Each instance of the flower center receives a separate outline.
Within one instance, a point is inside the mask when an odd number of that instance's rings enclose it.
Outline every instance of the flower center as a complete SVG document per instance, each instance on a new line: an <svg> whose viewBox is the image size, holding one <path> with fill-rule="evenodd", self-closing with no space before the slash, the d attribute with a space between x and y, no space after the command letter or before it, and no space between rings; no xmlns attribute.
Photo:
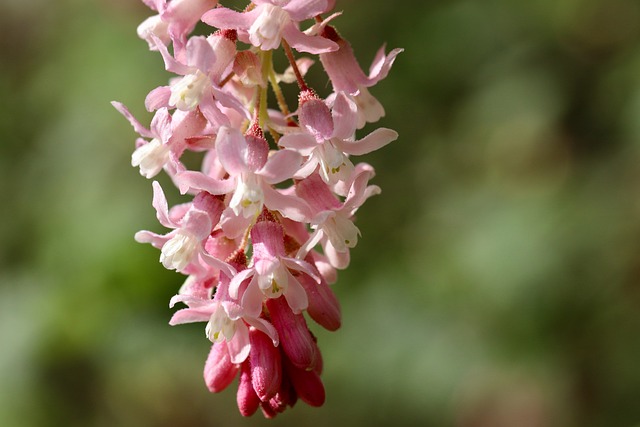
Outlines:
<svg viewBox="0 0 640 427"><path fill-rule="evenodd" d="M171 86L171 95L169 101L170 105L184 111L189 111L194 109L199 103L203 95L204 90L210 82L208 77L198 69L194 73L186 75L175 84Z"/></svg>
<svg viewBox="0 0 640 427"><path fill-rule="evenodd" d="M160 172L168 160L170 151L168 146L164 144L156 138L136 149L132 155L131 165L135 167L140 167L140 173L147 178L151 178Z"/></svg>
<svg viewBox="0 0 640 427"><path fill-rule="evenodd" d="M253 45L259 47L263 50L268 50L275 49L279 46L281 39L281 33L283 28L290 18L287 12L280 7L269 4L264 4L260 14L249 29L249 39Z"/></svg>
<svg viewBox="0 0 640 427"><path fill-rule="evenodd" d="M200 243L195 236L188 232L180 229L174 236L162 246L160 261L167 269L179 271L183 270L191 261L196 254Z"/></svg>
<svg viewBox="0 0 640 427"><path fill-rule="evenodd" d="M205 329L205 332L210 341L215 342L219 342L223 340L230 341L234 336L236 329L236 322L229 317L222 306L218 305L216 309L212 314L208 323Z"/></svg>
<svg viewBox="0 0 640 427"><path fill-rule="evenodd" d="M257 177L251 173L247 173L241 175L235 192L230 202L230 207L236 215L241 215L246 218L256 215L260 212L264 201L264 194Z"/></svg>

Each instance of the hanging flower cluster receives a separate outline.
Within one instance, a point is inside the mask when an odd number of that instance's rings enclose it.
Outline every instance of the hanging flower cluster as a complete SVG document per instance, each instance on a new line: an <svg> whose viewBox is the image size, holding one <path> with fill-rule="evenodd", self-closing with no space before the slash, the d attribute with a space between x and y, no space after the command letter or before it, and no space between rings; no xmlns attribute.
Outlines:
<svg viewBox="0 0 640 427"><path fill-rule="evenodd" d="M241 12L220 6L217 0L142 0L157 13L138 26L138 35L161 55L166 69L176 75L167 85L151 90L145 101L146 109L155 114L147 129L119 102L112 103L139 135L131 162L149 180L164 170L182 194L194 196L191 202L169 207L160 183L153 181L153 205L160 223L171 231L163 235L141 230L135 237L138 242L149 243L161 250L160 263L187 276L185 283L169 303L187 305L173 314L170 325L206 321L205 332L213 344L204 369L205 384L213 393L223 390L238 376L237 404L242 415L250 416L260 408L266 417L273 417L300 399L313 407L322 405L326 396L321 379L322 357L303 313L331 332L341 327L340 305L329 285L336 281L336 271L349 265L349 251L357 244L359 233L352 216L367 199L381 190L369 182L375 171L366 163L354 164L352 158L377 150L397 138L397 132L382 127L357 140L355 131L385 115L382 106L367 90L386 76L401 48L386 54L383 46L378 52L367 75L361 70L350 46L329 23L340 13L329 15L336 0L254 0ZM322 100L303 78L313 60L298 53L317 55L332 84L333 94ZM297 110L291 112L279 85L296 82L299 88ZM187 151L204 153L201 170L188 170L180 158ZM281 75L274 70L273 52L282 49L291 64ZM199 20L216 29L207 36L190 36ZM269 108L269 96L275 98L278 109Z"/></svg>

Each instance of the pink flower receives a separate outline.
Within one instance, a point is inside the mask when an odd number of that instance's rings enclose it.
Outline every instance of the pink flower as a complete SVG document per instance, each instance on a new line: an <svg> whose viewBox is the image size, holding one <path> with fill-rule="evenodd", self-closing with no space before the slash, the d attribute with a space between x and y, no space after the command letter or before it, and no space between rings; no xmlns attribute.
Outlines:
<svg viewBox="0 0 640 427"><path fill-rule="evenodd" d="M250 416L260 408L265 417L272 418L301 400L312 406L321 406L326 398L321 376L324 363L317 340L308 327L305 314L330 332L341 328L341 306L330 285L337 281L337 270L345 268L361 235L353 217L365 201L381 189L368 183L375 173L367 163L353 163L353 157L375 151L397 138L397 132L381 127L365 135L355 135L366 123L376 121L384 115L384 108L367 90L387 75L401 48L386 53L383 45L366 75L359 66L350 45L328 24L341 13L331 13L336 0L251 0L242 13L218 5L218 0L143 0L156 14L139 25L138 34L160 53L166 70L175 75L166 85L150 90L143 104L154 116L147 129L122 104L114 101L113 106L128 120L139 135L131 162L148 179L164 170L182 194L193 198L170 208L160 184L154 181L152 202L159 223L170 230L164 234L143 230L135 234L136 241L158 247L162 265L187 277L169 305L184 304L170 319L170 325L204 321L205 334L212 344L202 373L210 392L224 391L238 376L237 405L242 416ZM299 57L292 49L317 55L333 86L333 94L321 100L304 78L315 58ZM291 109L280 84L296 82L300 90L297 110ZM190 36L199 20L218 28L213 34ZM281 47L290 65L281 75L272 51ZM200 167L192 168L194 157L188 151L202 158ZM250 49L238 50L237 40L250 45Z"/></svg>
<svg viewBox="0 0 640 427"><path fill-rule="evenodd" d="M147 41L151 50L157 50L157 45L153 39L157 38L165 45L173 40L175 52L180 52L184 47L187 36L194 28L199 21L203 13L212 8L219 2L216 0L173 0L167 4L167 0L142 0L147 6L159 13L150 17L138 26L137 32L139 37Z"/></svg>
<svg viewBox="0 0 640 427"><path fill-rule="evenodd" d="M303 92L300 97L300 106L297 114L303 131L286 134L280 139L279 143L282 147L294 149L309 158L297 173L295 178L303 178L312 174L319 165L318 171L324 182L331 185L347 181L353 170L353 166L348 155L362 155L378 149L389 143L397 138L397 132L384 128L377 129L362 139L353 141L357 122L357 108L354 102L342 93L337 94L332 111L322 100L317 98L315 94Z"/></svg>
<svg viewBox="0 0 640 427"><path fill-rule="evenodd" d="M268 144L261 134L243 136L237 129L224 126L219 130L216 141L217 159L230 177L222 181L199 172L186 171L175 178L183 192L197 190L203 190L213 194L233 194L229 202L229 207L224 211L221 225L227 236L233 238L241 234L262 210L263 206L280 212L286 217L301 221L308 216L308 206L295 195L285 195L272 186L291 178L299 168L302 159L299 153L291 150L278 150L270 154Z"/></svg>
<svg viewBox="0 0 640 427"><path fill-rule="evenodd" d="M200 133L206 127L206 121L202 115L196 112L177 113L172 117L166 108L159 109L154 116L149 129L145 128L129 111L123 104L113 101L112 105L127 118L134 128L141 136L136 142L136 149L132 155L132 166L140 168L140 173L147 178L155 177L164 167L172 175L176 173L179 167L177 163L179 157L187 147L189 138ZM148 142L144 138L152 138Z"/></svg>
<svg viewBox="0 0 640 427"><path fill-rule="evenodd" d="M249 355L251 349L250 336L250 328L259 331L267 337L271 346L278 346L278 335L274 327L267 321L257 315L249 314L244 308L229 297L228 291L230 278L223 273L220 277L220 281L213 299L203 299L180 294L173 297L170 303L171 308L178 302L184 302L188 307L180 310L175 313L170 321L171 325L196 322L207 321L205 332L210 341L215 343L225 341L227 345L231 362L235 364L242 363Z"/></svg>
<svg viewBox="0 0 640 427"><path fill-rule="evenodd" d="M218 222L222 209L221 202L209 194L202 192L188 206L177 206L180 212L185 214L180 218L174 220L168 209L167 201L159 184L154 181L153 185L154 195L152 203L157 212L157 218L162 225L174 230L162 236L148 231L140 231L134 236L139 243L150 243L162 250L160 260L166 269L174 269L178 271L191 271L200 276L207 274L209 268L212 267L230 276L236 271L230 266L205 252L203 244L212 231L214 225Z"/></svg>
<svg viewBox="0 0 640 427"><path fill-rule="evenodd" d="M174 58L167 49L158 39L154 39L157 47L163 58L167 70L182 76L172 82L171 86L162 86L149 93L145 102L149 111L161 107L174 107L180 110L189 111L199 107L205 117L216 127L230 124L229 118L222 112L221 107L234 109L248 117L247 109L231 95L220 89L217 85L222 79L223 75L232 65L236 53L234 34L228 33L215 33L208 37L192 37L187 43L183 59Z"/></svg>
<svg viewBox="0 0 640 427"><path fill-rule="evenodd" d="M373 168L366 164L360 164L356 167L345 201L341 203L317 174L312 175L296 184L296 193L308 203L315 214L309 223L315 231L304 245L300 248L297 257L304 258L315 245L320 242L332 266L345 269L349 261L349 249L356 246L360 232L351 219L357 210L369 197L380 193L380 188L374 185L368 186L368 180L374 176Z"/></svg>
<svg viewBox="0 0 640 427"><path fill-rule="evenodd" d="M322 37L308 35L298 29L298 23L324 13L332 6L332 2L325 0L257 0L252 2L257 6L251 10L243 12L238 12L225 8L217 8L209 11L202 16L202 20L209 25L223 29L236 29L241 40L266 51L278 48L283 38L296 50L315 54L332 51L338 48L335 42Z"/></svg>
<svg viewBox="0 0 640 427"><path fill-rule="evenodd" d="M251 234L254 253L253 258L254 266L238 273L232 280L229 292L232 298L238 297L240 284L247 279L252 278L242 298L241 304L250 314L260 312L264 298L277 298L283 295L294 313L299 313L308 307L308 297L302 286L290 270L309 275L318 283L320 280L310 265L304 261L286 256L284 247L283 232L282 226L274 222L264 220L258 222L252 227Z"/></svg>

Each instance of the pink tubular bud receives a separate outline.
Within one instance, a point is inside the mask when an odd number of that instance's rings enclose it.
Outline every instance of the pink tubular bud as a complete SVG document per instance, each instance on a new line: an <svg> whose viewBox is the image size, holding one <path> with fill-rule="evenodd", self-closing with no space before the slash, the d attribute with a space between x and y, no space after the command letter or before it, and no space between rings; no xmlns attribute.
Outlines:
<svg viewBox="0 0 640 427"><path fill-rule="evenodd" d="M312 278L305 274L301 274L296 277L306 292L309 300L307 311L314 321L329 331L334 331L340 328L341 324L341 311L339 302L334 293L324 279L320 276L321 280L319 284ZM313 259L307 260L311 263Z"/></svg>
<svg viewBox="0 0 640 427"><path fill-rule="evenodd" d="M213 344L204 368L204 376L205 382L208 388L213 394L221 391L228 387L235 377L239 370L238 366L231 362L225 341L221 341Z"/></svg>
<svg viewBox="0 0 640 427"><path fill-rule="evenodd" d="M283 368L282 374L283 374L280 387L277 393L270 399L262 403L263 412L271 413L273 411L280 413L284 412L287 406L293 407L297 400L297 395L288 377L286 370ZM284 354L281 357L286 358Z"/></svg>
<svg viewBox="0 0 640 427"><path fill-rule="evenodd" d="M311 334L307 327L303 314L294 314L283 296L275 299L268 299L266 304L271 316L272 323L278 332L280 338L280 342L286 355L296 367L304 370L309 369L313 369L317 361L317 347Z"/></svg>
<svg viewBox="0 0 640 427"><path fill-rule="evenodd" d="M240 367L240 377L237 394L237 403L240 413L247 418L255 413L260 405L260 400L254 390L251 381L251 372L249 362L245 361Z"/></svg>
<svg viewBox="0 0 640 427"><path fill-rule="evenodd" d="M274 347L272 340L261 331L251 328L250 333L251 351L249 355L249 359L251 372L251 380L254 390L261 401L265 401L273 397L280 388L282 377L281 357L278 348Z"/></svg>
<svg viewBox="0 0 640 427"><path fill-rule="evenodd" d="M311 406L318 407L323 405L325 401L325 389L319 375L314 371L308 371L296 367L291 363L285 362L285 368L293 386L299 398L303 401Z"/></svg>

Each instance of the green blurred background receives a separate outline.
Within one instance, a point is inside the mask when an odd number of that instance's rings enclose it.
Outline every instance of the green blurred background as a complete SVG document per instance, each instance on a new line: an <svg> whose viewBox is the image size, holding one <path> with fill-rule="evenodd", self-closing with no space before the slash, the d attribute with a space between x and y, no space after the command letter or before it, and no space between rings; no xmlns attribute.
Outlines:
<svg viewBox="0 0 640 427"><path fill-rule="evenodd" d="M324 356L327 403L319 410L301 404L274 420L242 419L235 407L235 385L220 395L209 395L200 376L209 345L200 324L169 328L168 301L182 282L182 276L162 269L156 249L134 243L133 234L140 229L161 231L151 207L151 184L129 165L135 134L108 101L121 100L145 123L151 118L142 105L146 92L167 81L160 57L135 35L135 26L151 13L137 0L2 0L0 7L0 185L2 197L0 236L0 421L2 427L113 426L455 426L459 427L638 426L640 422L640 4L637 0L488 0L414 1L338 0L336 26L352 43L365 70L381 44L405 48L388 78L371 91L386 106L387 116L378 124L398 130L401 139L364 159L376 167L383 194L369 201L357 215L363 238L334 288L343 304L344 326L336 333L317 332ZM309 77L324 96L329 87L317 64Z"/></svg>

